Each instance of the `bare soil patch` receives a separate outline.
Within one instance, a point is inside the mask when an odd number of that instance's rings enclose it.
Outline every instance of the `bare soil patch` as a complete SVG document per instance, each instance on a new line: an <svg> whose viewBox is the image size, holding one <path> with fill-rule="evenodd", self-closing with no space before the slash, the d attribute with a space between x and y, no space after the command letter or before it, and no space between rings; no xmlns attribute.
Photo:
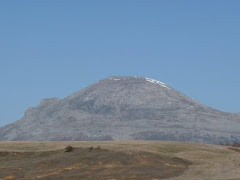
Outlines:
<svg viewBox="0 0 240 180"><path fill-rule="evenodd" d="M64 149L55 151L33 152L0 152L0 159L1 163L0 170L0 179L78 179L144 179L160 179L178 176L182 174L188 167L191 163L183 159L175 157L165 157L147 152L130 152L118 151L96 148L75 148L68 152Z"/></svg>
<svg viewBox="0 0 240 180"><path fill-rule="evenodd" d="M89 180L157 180L163 179L174 180L198 180L219 179L223 180L240 179L240 155L238 147L220 146L197 143L171 142L161 141L123 141L119 142L115 141L97 142L0 142L0 180L19 179L29 180L36 179L46 179L53 180L57 179L74 180L84 179Z"/></svg>

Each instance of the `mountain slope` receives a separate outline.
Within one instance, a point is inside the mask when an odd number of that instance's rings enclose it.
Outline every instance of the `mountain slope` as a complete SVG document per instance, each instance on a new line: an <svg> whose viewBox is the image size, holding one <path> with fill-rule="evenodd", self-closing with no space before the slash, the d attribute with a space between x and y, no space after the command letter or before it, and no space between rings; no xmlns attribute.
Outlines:
<svg viewBox="0 0 240 180"><path fill-rule="evenodd" d="M202 105L161 82L147 78L137 77L127 77L115 76L100 81L64 99L44 99L37 107L28 109L22 119L4 127L0 128L0 140L103 140L161 140L192 141L218 144L221 143L232 143L240 141L240 118L238 114L225 113Z"/></svg>

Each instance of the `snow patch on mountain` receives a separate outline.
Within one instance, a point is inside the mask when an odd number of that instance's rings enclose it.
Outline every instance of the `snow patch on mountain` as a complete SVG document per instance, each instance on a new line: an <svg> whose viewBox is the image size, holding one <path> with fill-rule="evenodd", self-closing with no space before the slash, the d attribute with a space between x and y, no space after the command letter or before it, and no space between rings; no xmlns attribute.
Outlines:
<svg viewBox="0 0 240 180"><path fill-rule="evenodd" d="M165 88L168 88L169 89L168 85L167 87L166 84L160 81L155 80L150 78L145 78L146 80L147 81L152 83L155 84L159 85Z"/></svg>
<svg viewBox="0 0 240 180"><path fill-rule="evenodd" d="M118 81L122 79L110 78L108 79L116 81Z"/></svg>

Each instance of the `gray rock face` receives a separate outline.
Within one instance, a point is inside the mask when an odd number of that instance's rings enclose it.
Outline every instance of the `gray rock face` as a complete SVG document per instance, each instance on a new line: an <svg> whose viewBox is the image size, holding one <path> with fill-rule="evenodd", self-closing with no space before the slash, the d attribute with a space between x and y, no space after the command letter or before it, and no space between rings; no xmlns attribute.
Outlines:
<svg viewBox="0 0 240 180"><path fill-rule="evenodd" d="M17 141L34 140L46 141L81 140L163 140L200 142L217 144L224 143L231 143L240 142L240 115L222 112L202 105L168 86L158 81L141 77L129 77L115 76L100 81L64 99L59 99L55 98L49 99L44 99L37 107L28 109L23 118L13 123L0 128L0 140L5 141L13 140Z"/></svg>

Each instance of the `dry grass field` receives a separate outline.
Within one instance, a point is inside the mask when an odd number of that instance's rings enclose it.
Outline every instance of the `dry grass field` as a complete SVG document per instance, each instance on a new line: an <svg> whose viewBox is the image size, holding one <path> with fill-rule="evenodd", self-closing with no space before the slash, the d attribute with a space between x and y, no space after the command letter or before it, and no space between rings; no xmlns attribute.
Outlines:
<svg viewBox="0 0 240 180"><path fill-rule="evenodd" d="M145 180L158 180L162 179L175 180L175 179L182 180L240 180L240 150L236 147L219 146L193 143L171 142L149 141L128 141L112 142L107 142L0 142L0 180L23 179L45 179L54 180L58 179L75 180L83 179L90 180ZM70 145L74 148L72 152L65 152L65 147Z"/></svg>

